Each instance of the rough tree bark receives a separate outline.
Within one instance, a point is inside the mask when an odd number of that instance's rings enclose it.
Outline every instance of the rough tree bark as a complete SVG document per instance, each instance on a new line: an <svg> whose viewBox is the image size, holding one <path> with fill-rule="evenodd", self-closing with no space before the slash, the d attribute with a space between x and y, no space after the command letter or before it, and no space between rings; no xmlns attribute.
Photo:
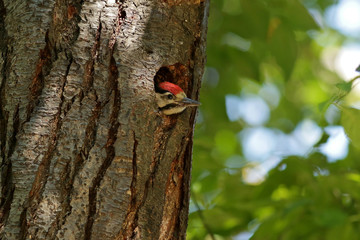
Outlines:
<svg viewBox="0 0 360 240"><path fill-rule="evenodd" d="M155 101L154 80L167 80L179 84L191 98L197 99L205 58L205 40L209 0L87 0L0 0L0 148L1 170L0 239L185 239L188 211L193 128L196 109L188 109L182 114L168 117L158 113Z"/></svg>

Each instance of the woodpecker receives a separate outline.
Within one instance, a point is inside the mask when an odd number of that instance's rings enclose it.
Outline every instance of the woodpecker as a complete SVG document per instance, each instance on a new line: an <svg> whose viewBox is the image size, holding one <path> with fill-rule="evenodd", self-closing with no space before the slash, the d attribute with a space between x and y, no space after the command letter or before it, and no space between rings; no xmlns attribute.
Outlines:
<svg viewBox="0 0 360 240"><path fill-rule="evenodd" d="M177 114L182 112L187 108L185 107L195 106L199 106L200 102L191 99L187 97L185 93L179 86L169 82L162 82L157 85L155 89L156 93L156 98L159 109L166 115L170 115Z"/></svg>

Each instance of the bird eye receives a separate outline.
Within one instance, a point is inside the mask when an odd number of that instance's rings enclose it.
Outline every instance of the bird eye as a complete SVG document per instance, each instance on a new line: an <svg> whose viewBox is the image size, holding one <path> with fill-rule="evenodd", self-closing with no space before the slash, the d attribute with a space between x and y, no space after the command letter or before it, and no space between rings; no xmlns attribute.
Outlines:
<svg viewBox="0 0 360 240"><path fill-rule="evenodd" d="M166 97L169 99L173 99L173 94L172 96L171 94Z"/></svg>

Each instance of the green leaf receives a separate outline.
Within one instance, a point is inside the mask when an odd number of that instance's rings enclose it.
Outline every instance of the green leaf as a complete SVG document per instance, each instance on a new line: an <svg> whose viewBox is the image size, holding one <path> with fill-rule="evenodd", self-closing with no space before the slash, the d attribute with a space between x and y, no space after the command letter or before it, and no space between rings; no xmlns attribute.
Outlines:
<svg viewBox="0 0 360 240"><path fill-rule="evenodd" d="M360 72L360 64L356 69L357 72Z"/></svg>
<svg viewBox="0 0 360 240"><path fill-rule="evenodd" d="M318 104L318 108L320 112L323 112L327 110L330 105L334 102L334 99L332 98L330 99L329 99Z"/></svg>
<svg viewBox="0 0 360 240"><path fill-rule="evenodd" d="M318 225L326 227L333 227L333 226L342 224L346 221L347 217L347 214L339 209L324 209L317 214L315 218L315 221Z"/></svg>
<svg viewBox="0 0 360 240"><path fill-rule="evenodd" d="M343 91L346 91L344 92L348 93L350 92L352 88L352 83L354 82L350 81L348 82L343 82L336 84L336 87Z"/></svg>
<svg viewBox="0 0 360 240"><path fill-rule="evenodd" d="M344 107L340 109L342 109L341 123L344 128L347 135L350 138L351 142L355 147L360 148L360 111L359 109Z"/></svg>
<svg viewBox="0 0 360 240"><path fill-rule="evenodd" d="M294 30L301 30L305 31L313 29L317 29L320 28L308 10L300 1L296 0L268 0L269 8L273 15L281 18L285 22Z"/></svg>
<svg viewBox="0 0 360 240"><path fill-rule="evenodd" d="M234 133L228 130L221 130L219 131L218 131L215 137L215 141L216 149L222 154L226 156L229 156L233 154L235 150L237 145L237 141L236 137Z"/></svg>
<svg viewBox="0 0 360 240"><path fill-rule="evenodd" d="M297 30L305 30L315 29L319 28L318 24L315 21L303 4L302 4L297 0L286 0L287 4L286 12L286 16L288 17L287 21Z"/></svg>
<svg viewBox="0 0 360 240"><path fill-rule="evenodd" d="M245 0L240 0L241 3L242 13L238 18L231 18L232 24L232 31L238 34L243 37L248 38L254 38L265 39L266 37L269 19L269 11L263 1L259 0L251 0L253 1Z"/></svg>
<svg viewBox="0 0 360 240"><path fill-rule="evenodd" d="M270 50L273 56L275 57L276 61L283 70L285 75L285 79L289 79L294 67L297 56L297 44L295 40L295 34L283 24L275 19L273 25L273 30L270 35Z"/></svg>

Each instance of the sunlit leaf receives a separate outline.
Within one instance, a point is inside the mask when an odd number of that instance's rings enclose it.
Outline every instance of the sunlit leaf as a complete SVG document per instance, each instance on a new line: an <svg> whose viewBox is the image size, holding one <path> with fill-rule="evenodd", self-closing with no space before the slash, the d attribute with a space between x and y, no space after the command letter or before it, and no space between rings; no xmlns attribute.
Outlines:
<svg viewBox="0 0 360 240"><path fill-rule="evenodd" d="M358 183L360 183L360 174L354 173L349 173L348 175L347 173L347 178Z"/></svg>

